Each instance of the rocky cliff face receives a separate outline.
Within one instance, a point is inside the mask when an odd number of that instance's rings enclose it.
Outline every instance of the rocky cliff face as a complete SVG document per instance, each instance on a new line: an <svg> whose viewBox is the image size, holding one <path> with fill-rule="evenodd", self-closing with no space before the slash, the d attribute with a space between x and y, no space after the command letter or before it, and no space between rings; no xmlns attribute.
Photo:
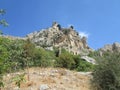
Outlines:
<svg viewBox="0 0 120 90"><path fill-rule="evenodd" d="M85 54L89 53L90 49L91 50L87 44L86 37L82 37L78 35L80 34L74 30L73 27L74 26L72 26L68 28L61 28L61 27L58 23L54 22L52 26L52 27L45 29L35 32L28 34L27 37L28 38L34 43L38 46L43 47L50 50L53 50L53 47L56 47L60 49L63 48L70 52L74 54Z"/></svg>
<svg viewBox="0 0 120 90"><path fill-rule="evenodd" d="M99 51L103 52L101 53L107 52L116 53L114 52L119 53L120 53L120 43L116 42L112 44L108 44L104 46L104 47L99 49Z"/></svg>

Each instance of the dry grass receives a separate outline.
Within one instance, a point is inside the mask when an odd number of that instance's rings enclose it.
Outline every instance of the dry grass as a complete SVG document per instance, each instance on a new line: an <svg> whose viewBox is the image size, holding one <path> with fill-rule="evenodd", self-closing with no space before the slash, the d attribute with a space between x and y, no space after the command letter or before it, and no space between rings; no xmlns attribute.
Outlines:
<svg viewBox="0 0 120 90"><path fill-rule="evenodd" d="M47 84L49 88L48 90L90 90L90 83L89 85L90 79L90 75L87 75L81 74L77 72L64 69L58 68L30 68L29 70L30 74L29 72L30 77L30 81L27 80L27 76L28 74L26 73L25 78L26 78L26 82L21 83L21 89L19 90L38 90L39 86L43 84ZM5 77L6 85L6 87L1 90L12 90L17 87L14 83L10 83L9 82L11 81L9 80L13 77L12 73L11 75ZM25 70L25 72L28 72L26 70ZM7 84L9 83L9 85ZM15 76L15 73L14 74Z"/></svg>

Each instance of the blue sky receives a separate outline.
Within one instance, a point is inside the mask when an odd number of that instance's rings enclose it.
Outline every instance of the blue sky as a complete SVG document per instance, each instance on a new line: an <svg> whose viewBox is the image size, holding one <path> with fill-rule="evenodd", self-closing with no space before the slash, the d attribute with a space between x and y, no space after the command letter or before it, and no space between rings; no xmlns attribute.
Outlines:
<svg viewBox="0 0 120 90"><path fill-rule="evenodd" d="M67 27L72 24L77 31L82 33L83 34L88 35L88 45L93 48L96 49L102 47L106 44L110 44L114 42L120 42L120 0L0 0L0 8L5 9L7 13L4 16L0 17L0 18L4 18L8 21L9 25L10 26L5 28L1 26L0 25L0 30L1 28L5 35L6 34L17 36L22 36L22 37L34 31L42 29L47 28L51 25L53 21L56 21L62 25L60 26Z"/></svg>

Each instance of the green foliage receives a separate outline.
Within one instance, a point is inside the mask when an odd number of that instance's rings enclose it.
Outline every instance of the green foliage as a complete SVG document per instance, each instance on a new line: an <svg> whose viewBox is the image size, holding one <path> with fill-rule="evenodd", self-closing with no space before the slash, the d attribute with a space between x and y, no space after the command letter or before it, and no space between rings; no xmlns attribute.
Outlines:
<svg viewBox="0 0 120 90"><path fill-rule="evenodd" d="M6 13L4 9L0 9L0 15L4 15Z"/></svg>
<svg viewBox="0 0 120 90"><path fill-rule="evenodd" d="M74 55L70 53L63 49L60 52L58 48L54 48L54 51L45 50L44 48L40 48L36 47L35 46L30 40L25 41L23 40L12 40L8 38L0 37L0 87L2 87L4 85L2 77L4 74L18 71L18 70L27 68L29 74L29 67L33 67L31 66L37 67L35 66L43 67L47 67L52 66L70 69L73 70L82 71L86 71L91 70L91 68L92 66L81 59L80 56ZM20 80L19 78L16 82L17 85L20 86Z"/></svg>
<svg viewBox="0 0 120 90"><path fill-rule="evenodd" d="M77 66L77 71L92 71L94 69L94 65L90 63L83 60L82 59L79 63L78 68Z"/></svg>
<svg viewBox="0 0 120 90"><path fill-rule="evenodd" d="M57 26L60 31L62 29L60 24L57 25Z"/></svg>
<svg viewBox="0 0 120 90"><path fill-rule="evenodd" d="M98 51L94 51L90 52L88 56L94 58L96 61L100 56L100 52Z"/></svg>
<svg viewBox="0 0 120 90"><path fill-rule="evenodd" d="M20 88L21 83L26 81L24 77L25 75L26 74L21 74L16 76L12 79L13 81L13 83L14 81L16 85Z"/></svg>
<svg viewBox="0 0 120 90"><path fill-rule="evenodd" d="M34 53L35 45L31 43L29 39L24 43L23 50L24 48L24 56L27 57L33 57Z"/></svg>
<svg viewBox="0 0 120 90"><path fill-rule="evenodd" d="M68 52L64 50L62 50L62 52L56 60L56 66L59 67L66 68L70 69L75 62L74 62L72 54L71 54Z"/></svg>
<svg viewBox="0 0 120 90"><path fill-rule="evenodd" d="M35 55L33 58L34 66L40 66L41 53L39 49L36 48L35 51L34 55Z"/></svg>
<svg viewBox="0 0 120 90"><path fill-rule="evenodd" d="M116 53L112 54L108 53L110 54L107 53L107 57L105 54L104 57L100 57L99 59L100 59L98 62L98 64L95 68L94 72L93 73L93 81L92 79L93 86L93 90L120 90L120 53Z"/></svg>
<svg viewBox="0 0 120 90"><path fill-rule="evenodd" d="M9 68L8 69L8 64L4 62L8 59L9 56L9 53L6 46L7 45L10 43L7 41L10 41L4 38L0 37L0 87L3 87L4 85L3 80L3 76Z"/></svg>
<svg viewBox="0 0 120 90"><path fill-rule="evenodd" d="M29 41L19 40L11 40L7 38L4 38L0 37L0 66L1 64L0 69L1 67L0 71L4 71L3 68L4 67L8 67L9 70L6 70L6 72L10 72L17 71L17 70L26 68L27 66L31 67L32 66L39 66L44 67L51 66L51 64L52 64L55 57L54 52L45 50L46 49L40 48L36 48L34 44L33 44L28 40Z"/></svg>
<svg viewBox="0 0 120 90"><path fill-rule="evenodd" d="M68 52L63 49L60 55L58 55L60 56L56 58L56 63L55 61L56 65L55 63L56 67L58 67L65 68L73 70L82 71L89 71L93 70L94 66L94 65L90 63L85 61L82 59L81 59L79 55L72 55L72 54Z"/></svg>
<svg viewBox="0 0 120 90"><path fill-rule="evenodd" d="M4 84L2 75L0 75L0 88L5 86L4 85Z"/></svg>
<svg viewBox="0 0 120 90"><path fill-rule="evenodd" d="M73 29L74 29L74 26L71 25L70 28Z"/></svg>
<svg viewBox="0 0 120 90"><path fill-rule="evenodd" d="M60 48L53 47L54 51L56 57L59 57L59 52L60 54L59 49Z"/></svg>
<svg viewBox="0 0 120 90"><path fill-rule="evenodd" d="M26 67L32 66L34 64L32 62L34 57L35 51L35 45L32 43L31 43L29 39L23 44L23 60L25 64Z"/></svg>
<svg viewBox="0 0 120 90"><path fill-rule="evenodd" d="M66 35L68 35L70 31L69 29L63 29L62 32Z"/></svg>
<svg viewBox="0 0 120 90"><path fill-rule="evenodd" d="M9 46L8 45L9 56L8 60L5 62L13 62L11 63L10 64L10 69L13 71L19 70L20 68L25 67L25 63L23 59L24 59L23 56L23 51L24 53L23 46L25 42L22 40L14 40L12 41L11 42Z"/></svg>
<svg viewBox="0 0 120 90"><path fill-rule="evenodd" d="M35 65L38 66L43 67L54 66L52 64L52 60L54 60L54 56L55 57L53 52L51 51L46 51L45 49L41 48L37 49L36 50L34 60Z"/></svg>
<svg viewBox="0 0 120 90"><path fill-rule="evenodd" d="M6 20L2 19L1 21L0 19L0 24L4 26L4 27L8 26L8 22L7 24Z"/></svg>
<svg viewBox="0 0 120 90"><path fill-rule="evenodd" d="M1 69L0 69L3 74L3 71L7 73L12 72L21 68L23 63L22 64L23 60L23 56L21 55L23 55L23 51L22 46L24 42L25 41L19 40L11 40L7 38L4 38L0 37L0 52L1 50L0 55L0 60L1 66L0 64L1 68L0 66Z"/></svg>
<svg viewBox="0 0 120 90"><path fill-rule="evenodd" d="M77 69L79 66L79 62L80 64L81 59L79 55L72 55L74 62L74 63L71 68L72 69Z"/></svg>
<svg viewBox="0 0 120 90"><path fill-rule="evenodd" d="M26 68L27 66L31 67L32 66L38 66L42 67L53 66L55 65L57 67L61 67L70 69L74 69L81 70L80 68L84 67L82 66L91 67L89 66L91 65L87 64L81 60L80 56L77 56L70 53L63 49L62 48L61 55L59 49L55 48L55 50L53 51L46 50L43 48L36 48L35 45L30 42L30 40L25 41L23 40L11 40L7 38L4 38L0 37L0 60L1 68L3 69L0 69L1 70L5 69L3 68L9 68L5 70L7 71L5 72L11 72L16 71L20 69ZM2 66L3 64L4 62L4 66ZM84 64L86 65L83 65Z"/></svg>
<svg viewBox="0 0 120 90"><path fill-rule="evenodd" d="M7 25L8 27L8 24L5 19L1 19L0 21L0 25L2 25L6 27ZM6 13L4 9L0 9L0 15L4 15Z"/></svg>
<svg viewBox="0 0 120 90"><path fill-rule="evenodd" d="M7 40L5 39L0 38L0 44L1 42L0 47L0 74L2 74L5 70L4 71L5 66L5 62L4 64L5 60L7 60L9 55L9 51L8 53L5 42L7 42Z"/></svg>

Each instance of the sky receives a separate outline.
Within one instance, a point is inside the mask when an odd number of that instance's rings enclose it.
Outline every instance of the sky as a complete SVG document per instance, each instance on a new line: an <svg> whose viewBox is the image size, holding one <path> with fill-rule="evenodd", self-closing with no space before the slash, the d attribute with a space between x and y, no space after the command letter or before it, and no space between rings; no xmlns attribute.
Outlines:
<svg viewBox="0 0 120 90"><path fill-rule="evenodd" d="M94 49L97 49L102 47L106 44L111 44L115 42L120 42L120 0L0 0L0 9L4 9L6 10L6 14L4 16L0 16L0 18L6 19L6 20L9 24L9 26L8 27L4 27L0 26L0 30L2 30L4 34L9 35L18 36L23 37L32 32L47 28L51 26L54 21L58 22L62 27L68 27L69 25L73 25L75 30L81 34L79 35L83 35L88 37L87 41L89 46Z"/></svg>

